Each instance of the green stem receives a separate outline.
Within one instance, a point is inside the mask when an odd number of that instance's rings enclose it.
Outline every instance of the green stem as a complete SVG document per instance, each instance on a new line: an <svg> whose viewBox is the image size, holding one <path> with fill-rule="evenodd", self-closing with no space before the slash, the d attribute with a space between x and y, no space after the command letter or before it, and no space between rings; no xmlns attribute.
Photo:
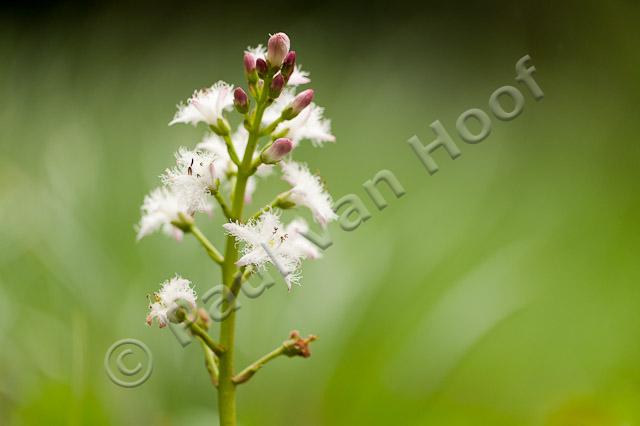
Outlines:
<svg viewBox="0 0 640 426"><path fill-rule="evenodd" d="M247 381L261 368L268 362L284 354L286 348L284 344L267 354L262 357L250 365L233 378L233 382L236 384L241 384Z"/></svg>
<svg viewBox="0 0 640 426"><path fill-rule="evenodd" d="M188 229L201 244L205 249L212 260L223 266L224 260L221 254L213 245L204 235L196 225L191 224Z"/></svg>
<svg viewBox="0 0 640 426"><path fill-rule="evenodd" d="M306 358L310 356L309 344L318 338L314 335L310 335L306 338L302 338L298 332L294 330L290 333L290 338L286 340L277 348L262 357L243 370L233 378L233 382L237 384L241 384L247 381L253 377L257 371L263 367L268 362L282 355L289 357L302 357Z"/></svg>
<svg viewBox="0 0 640 426"><path fill-rule="evenodd" d="M220 341L225 350L223 354L219 356L219 370L218 403L220 426L236 426L236 385L233 381L234 371L235 329L236 312L235 305L235 297L224 299L221 308L222 312L230 312L220 324ZM244 203L244 196L248 179L251 172L251 163L253 155L259 136L262 117L265 109L271 78L267 76L264 80L263 88L255 110L247 144L242 161L238 169L237 177L232 196L231 220L241 220ZM232 288L237 269L235 262L239 259L234 237L228 236L226 242L224 261L222 265L222 277L223 283L228 289Z"/></svg>
<svg viewBox="0 0 640 426"><path fill-rule="evenodd" d="M256 270L249 266L244 269L246 270L240 270L234 279L234 280L230 289L235 298L237 295L241 287L251 276Z"/></svg>
<svg viewBox="0 0 640 426"><path fill-rule="evenodd" d="M223 345L215 343L208 333L195 323L191 322L188 326L192 334L193 334L206 344L208 348L210 348L215 354L219 356L223 355L226 351Z"/></svg>
<svg viewBox="0 0 640 426"><path fill-rule="evenodd" d="M251 170L255 171L262 163L263 165L262 161L261 156L258 156L252 163L250 167L251 167ZM270 143L267 147L266 145L264 149L268 148L271 144Z"/></svg>
<svg viewBox="0 0 640 426"><path fill-rule="evenodd" d="M285 121L283 117L281 116L280 116L270 124L261 131L259 135L264 136L268 135L275 130L278 125L282 122Z"/></svg>
<svg viewBox="0 0 640 426"><path fill-rule="evenodd" d="M218 375L219 377L218 367L216 363L215 356L212 350L208 346L205 341L198 337L198 340L201 342L205 356L205 365L210 376L212 384L217 387L218 385Z"/></svg>
<svg viewBox="0 0 640 426"><path fill-rule="evenodd" d="M263 207L258 211L251 216L251 220L256 220L260 218L260 216L266 212L278 206L281 202L281 198L285 193L281 194L280 194L269 203Z"/></svg>
<svg viewBox="0 0 640 426"><path fill-rule="evenodd" d="M239 166L240 164L240 160L236 152L231 138L229 133L222 135L231 159L235 164Z"/></svg>
<svg viewBox="0 0 640 426"><path fill-rule="evenodd" d="M228 206L222 195L219 191L218 189L212 189L211 192L214 197L217 201L221 208L223 212L223 213L228 219L231 218L231 211L230 211Z"/></svg>
<svg viewBox="0 0 640 426"><path fill-rule="evenodd" d="M230 380L233 376L234 367L235 333L235 299L231 299L225 298L221 308L223 312L229 312L226 318L221 322L220 329L220 342L228 350L219 357L219 371L218 394L219 416L221 426L236 426L236 413L235 384ZM223 281L225 286L229 286L230 280L235 266L233 263L237 257L237 252L233 240L230 245L228 237L227 244L227 249L225 259L223 266Z"/></svg>

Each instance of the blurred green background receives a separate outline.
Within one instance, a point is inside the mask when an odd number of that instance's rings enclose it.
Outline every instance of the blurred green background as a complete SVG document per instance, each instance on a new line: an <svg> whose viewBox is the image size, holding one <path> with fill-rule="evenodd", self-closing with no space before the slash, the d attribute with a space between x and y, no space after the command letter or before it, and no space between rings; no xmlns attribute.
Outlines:
<svg viewBox="0 0 640 426"><path fill-rule="evenodd" d="M286 31L332 124L338 142L318 150L304 143L295 154L321 172L335 198L353 192L364 200L374 216L352 233L330 226L333 243L322 261L305 263L303 286L288 294L282 280L257 300L242 299L238 322L238 367L278 345L292 328L320 335L310 359L278 359L239 389L240 425L640 425L639 149L637 118L640 94L639 4L616 2L419 4L374 2L345 5L337 3L108 3L30 2L2 7L0 32L0 424L17 425L194 425L217 424L216 396L204 369L199 346L181 347L169 331L145 326L146 296L177 271L192 280L200 294L219 282L218 271L191 237L178 244L158 234L136 244L134 229L143 195L153 187L179 145L195 146L203 128L166 127L179 101L219 79L242 84L242 49L265 41L269 32ZM525 95L524 113L510 123L493 120L492 134L479 145L464 144L455 133L456 116L472 106L485 109L492 90L507 84L519 86ZM148 345L154 356L154 372L144 385L130 390L115 386L104 373L103 358L108 346L122 338L138 338ZM434 138L428 125L439 118L460 146L463 155L453 162L444 151L435 154L441 172L429 177L405 141L416 133L425 144ZM399 200L388 193L389 207L379 213L360 185L382 168L393 170L408 192ZM537 103L515 79L514 63L528 53L546 97ZM217 245L222 245L219 214L212 221L201 215L198 221ZM271 198L283 184L276 178L263 185L250 211Z"/></svg>

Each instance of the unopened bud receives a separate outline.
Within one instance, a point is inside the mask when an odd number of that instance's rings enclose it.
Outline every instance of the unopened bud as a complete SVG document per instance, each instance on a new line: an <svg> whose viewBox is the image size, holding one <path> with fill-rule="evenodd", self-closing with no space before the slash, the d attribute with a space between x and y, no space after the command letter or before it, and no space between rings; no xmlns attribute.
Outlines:
<svg viewBox="0 0 640 426"><path fill-rule="evenodd" d="M256 69L258 74L260 78L264 78L266 75L268 70L268 66L265 60L261 58L257 58L259 59L256 59Z"/></svg>
<svg viewBox="0 0 640 426"><path fill-rule="evenodd" d="M307 89L297 95L291 103L282 113L283 118L289 120L296 117L298 114L308 106L309 106L313 99L314 93L313 89Z"/></svg>
<svg viewBox="0 0 640 426"><path fill-rule="evenodd" d="M248 113L249 106L249 102L248 97L245 91L242 88L238 87L234 90L234 106L239 113L244 114Z"/></svg>
<svg viewBox="0 0 640 426"><path fill-rule="evenodd" d="M314 95L313 89L307 89L298 94L291 103L291 107L293 111L296 115L298 114L312 102Z"/></svg>
<svg viewBox="0 0 640 426"><path fill-rule="evenodd" d="M271 83L269 95L270 95L270 98L274 99L278 97L281 93L285 85L285 80L282 74L281 73L277 73L274 77Z"/></svg>
<svg viewBox="0 0 640 426"><path fill-rule="evenodd" d="M254 83L257 81L258 77L256 69L256 59L254 55L249 52L245 52L243 61L244 67L245 75L247 79L250 83Z"/></svg>
<svg viewBox="0 0 640 426"><path fill-rule="evenodd" d="M274 164L278 162L283 159L286 155L292 151L293 147L293 143L290 139L286 138L279 138L270 146L264 150L261 154L261 159L263 163L268 164Z"/></svg>
<svg viewBox="0 0 640 426"><path fill-rule="evenodd" d="M248 74L254 71L256 67L256 60L255 56L251 53L249 52L245 52L243 61L244 65L244 69L247 74Z"/></svg>
<svg viewBox="0 0 640 426"><path fill-rule="evenodd" d="M280 32L275 34L270 37L268 42L267 49L267 53L266 57L272 67L279 68L282 64L282 63L290 48L290 41L288 36L284 33Z"/></svg>
<svg viewBox="0 0 640 426"><path fill-rule="evenodd" d="M281 71L281 72L287 81L294 71L296 59L296 55L295 51L288 52L283 61Z"/></svg>

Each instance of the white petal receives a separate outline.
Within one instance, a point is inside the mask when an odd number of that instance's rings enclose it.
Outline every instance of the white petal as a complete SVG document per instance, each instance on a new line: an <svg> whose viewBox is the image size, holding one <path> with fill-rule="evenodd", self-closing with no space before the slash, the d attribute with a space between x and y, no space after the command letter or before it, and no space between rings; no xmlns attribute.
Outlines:
<svg viewBox="0 0 640 426"><path fill-rule="evenodd" d="M235 222L231 222L223 224L223 228L227 231L227 233L234 236L237 240L253 245L259 245L261 238L260 233L256 230L254 226L249 225L245 225Z"/></svg>
<svg viewBox="0 0 640 426"><path fill-rule="evenodd" d="M158 230L162 229L167 235L174 236L176 228L170 223L179 219L179 213L187 214L187 209L185 204L170 190L166 188L156 188L144 198L143 204L141 208L142 217L137 227L137 238L138 240Z"/></svg>
<svg viewBox="0 0 640 426"><path fill-rule="evenodd" d="M298 116L291 120L280 124L275 132L283 131L285 129L289 129L287 136L296 144L303 140L307 139L311 141L314 146L319 146L326 142L335 142L335 137L331 133L331 127L330 120L323 118L324 109L312 103L304 109Z"/></svg>
<svg viewBox="0 0 640 426"><path fill-rule="evenodd" d="M288 80L287 84L291 86L296 86L310 83L311 80L308 78L309 72L301 70L300 66L296 65L293 72Z"/></svg>
<svg viewBox="0 0 640 426"><path fill-rule="evenodd" d="M308 230L308 225L302 218L296 218L287 227L287 232L290 239L290 243L296 251L297 250L304 258L311 259L317 259L323 256L322 254L317 246L307 239L304 235Z"/></svg>
<svg viewBox="0 0 640 426"><path fill-rule="evenodd" d="M268 255L262 247L259 246L244 254L236 263L237 266L243 266L251 264L258 266L261 266L265 263L271 261Z"/></svg>
<svg viewBox="0 0 640 426"><path fill-rule="evenodd" d="M195 125L200 122L204 122L211 125L217 125L217 120L223 117L223 112L232 108L233 104L233 86L219 80L218 82L206 89L196 91L188 101L186 105L182 104L178 106L178 110L172 121L169 124L183 123Z"/></svg>
<svg viewBox="0 0 640 426"><path fill-rule="evenodd" d="M261 44L260 44L255 47L247 47L246 52L253 54L256 58L260 58L265 59L266 52L266 48Z"/></svg>
<svg viewBox="0 0 640 426"><path fill-rule="evenodd" d="M280 162L283 173L283 179L293 186L289 193L289 198L295 203L306 207L310 209L316 222L325 227L328 222L335 220L337 216L333 210L333 202L328 192L326 192L320 178L310 173L306 165L292 161L290 162Z"/></svg>

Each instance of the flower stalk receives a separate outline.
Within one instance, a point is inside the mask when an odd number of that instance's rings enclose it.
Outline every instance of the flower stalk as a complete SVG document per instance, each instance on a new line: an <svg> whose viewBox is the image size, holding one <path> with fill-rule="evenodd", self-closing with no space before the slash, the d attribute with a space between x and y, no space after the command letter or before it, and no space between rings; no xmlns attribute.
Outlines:
<svg viewBox="0 0 640 426"><path fill-rule="evenodd" d="M219 372L217 362L214 353L202 339L198 338L201 343L203 349L205 360L205 367L209 374L212 383L217 389L219 381Z"/></svg>
<svg viewBox="0 0 640 426"><path fill-rule="evenodd" d="M184 323L191 333L209 348L212 352L218 356L220 356L226 352L224 347L214 341L203 327L207 327L203 322L201 318L200 312L197 312L197 317L194 319L190 319L185 304L186 303L178 302L179 306L174 314L176 323Z"/></svg>
<svg viewBox="0 0 640 426"><path fill-rule="evenodd" d="M280 194L276 197L269 203L263 207L251 216L251 220L257 220L265 213L276 208L284 210L289 209L295 207L295 203L288 201L287 198L288 192Z"/></svg>
<svg viewBox="0 0 640 426"><path fill-rule="evenodd" d="M318 338L314 335L310 335L306 338L302 338L297 331L293 330L290 335L290 338L282 343L279 347L268 353L247 367L238 374L232 378L235 384L241 384L246 382L250 379L266 364L270 361L282 355L289 357L293 357L298 356L306 358L310 356L309 344Z"/></svg>
<svg viewBox="0 0 640 426"><path fill-rule="evenodd" d="M223 213L227 219L231 219L231 212L228 205L227 204L219 190L219 182L215 187L211 187L210 189L211 193L214 197L220 206Z"/></svg>
<svg viewBox="0 0 640 426"><path fill-rule="evenodd" d="M231 159L236 165L240 165L240 160L237 154L231 138L228 132L222 136L225 142L225 143Z"/></svg>
<svg viewBox="0 0 640 426"><path fill-rule="evenodd" d="M261 136L264 136L269 135L276 129L278 125L284 121L286 119L282 116L280 116L270 124L264 128L261 132Z"/></svg>
<svg viewBox="0 0 640 426"><path fill-rule="evenodd" d="M189 323L188 326L189 329L192 334L200 339L212 352L218 356L224 355L226 351L224 347L213 340L205 330L195 323Z"/></svg>

